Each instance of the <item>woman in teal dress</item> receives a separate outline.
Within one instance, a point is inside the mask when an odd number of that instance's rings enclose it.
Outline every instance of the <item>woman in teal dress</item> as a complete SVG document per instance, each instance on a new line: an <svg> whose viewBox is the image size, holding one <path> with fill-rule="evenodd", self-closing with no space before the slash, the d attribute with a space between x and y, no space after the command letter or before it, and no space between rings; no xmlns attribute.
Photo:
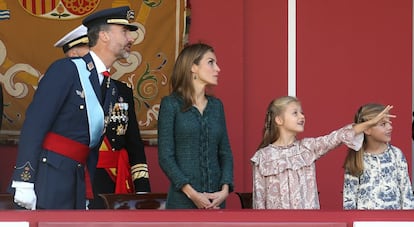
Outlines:
<svg viewBox="0 0 414 227"><path fill-rule="evenodd" d="M170 181L166 209L216 209L225 207L225 200L233 188L233 158L227 133L223 104L219 99L206 94L206 86L217 85L219 69L213 47L202 43L197 43L185 47L177 58L171 78L172 93L161 100L158 122L159 164Z"/></svg>

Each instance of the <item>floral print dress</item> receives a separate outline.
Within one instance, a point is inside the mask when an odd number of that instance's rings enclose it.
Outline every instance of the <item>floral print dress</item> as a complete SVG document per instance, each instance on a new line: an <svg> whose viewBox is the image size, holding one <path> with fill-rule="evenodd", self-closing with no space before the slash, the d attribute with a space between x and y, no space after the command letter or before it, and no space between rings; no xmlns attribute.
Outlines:
<svg viewBox="0 0 414 227"><path fill-rule="evenodd" d="M327 135L315 138L306 138L301 140L297 140L289 146L276 146L272 144L257 151L251 159L253 167L253 209L320 209L316 179L315 161L328 152L343 143L354 149L358 149L362 146L363 134L356 135L351 124Z"/></svg>
<svg viewBox="0 0 414 227"><path fill-rule="evenodd" d="M404 155L399 148L388 144L387 150L380 154L376 154L364 153L363 159L364 163L364 169L363 174L359 177L351 175L346 171L344 175L343 204L344 209L414 209L414 198L411 184L408 172L408 166Z"/></svg>

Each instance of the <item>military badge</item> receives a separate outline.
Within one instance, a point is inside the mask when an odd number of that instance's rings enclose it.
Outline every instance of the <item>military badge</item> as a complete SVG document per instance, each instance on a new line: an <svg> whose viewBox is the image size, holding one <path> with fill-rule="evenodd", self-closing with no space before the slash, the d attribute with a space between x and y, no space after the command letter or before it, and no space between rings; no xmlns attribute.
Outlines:
<svg viewBox="0 0 414 227"><path fill-rule="evenodd" d="M89 62L87 65L88 70L91 71L93 69L94 69L95 66L94 66L93 62Z"/></svg>
<svg viewBox="0 0 414 227"><path fill-rule="evenodd" d="M28 167L25 167L23 172L21 174L21 176L20 174L22 180L25 181L29 181L31 179L31 175Z"/></svg>
<svg viewBox="0 0 414 227"><path fill-rule="evenodd" d="M76 94L81 98L84 99L85 98L85 94L83 90L82 91L76 90Z"/></svg>
<svg viewBox="0 0 414 227"><path fill-rule="evenodd" d="M32 176L31 173L34 170L29 162L26 162L24 166L19 167L15 167L16 169L20 169L23 171L20 173L20 177L22 181L26 181L26 182L30 180Z"/></svg>
<svg viewBox="0 0 414 227"><path fill-rule="evenodd" d="M115 131L116 129L116 135L125 135L126 131L128 127L128 103L125 103L123 97L119 97L118 100L120 102L115 103L112 109L110 120L111 122L116 124Z"/></svg>
<svg viewBox="0 0 414 227"><path fill-rule="evenodd" d="M133 10L128 10L127 13L126 18L130 23L134 21L135 17L135 11Z"/></svg>

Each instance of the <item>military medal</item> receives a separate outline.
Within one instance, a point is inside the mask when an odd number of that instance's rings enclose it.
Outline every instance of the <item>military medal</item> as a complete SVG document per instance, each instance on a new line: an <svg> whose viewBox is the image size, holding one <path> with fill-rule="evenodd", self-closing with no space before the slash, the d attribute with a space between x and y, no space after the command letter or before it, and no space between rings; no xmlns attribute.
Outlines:
<svg viewBox="0 0 414 227"><path fill-rule="evenodd" d="M125 103L123 97L119 97L117 103L115 103L113 107L111 112L110 121L116 124L116 127L114 127L114 130L116 130L116 135L125 135L128 125L128 103Z"/></svg>

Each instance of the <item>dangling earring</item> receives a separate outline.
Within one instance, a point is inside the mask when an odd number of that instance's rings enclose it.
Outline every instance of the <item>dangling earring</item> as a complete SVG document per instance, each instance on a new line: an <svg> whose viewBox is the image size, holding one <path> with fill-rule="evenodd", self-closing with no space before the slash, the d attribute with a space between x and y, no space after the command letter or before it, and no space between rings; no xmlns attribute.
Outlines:
<svg viewBox="0 0 414 227"><path fill-rule="evenodd" d="M197 80L197 74L194 74L193 79L196 80Z"/></svg>

